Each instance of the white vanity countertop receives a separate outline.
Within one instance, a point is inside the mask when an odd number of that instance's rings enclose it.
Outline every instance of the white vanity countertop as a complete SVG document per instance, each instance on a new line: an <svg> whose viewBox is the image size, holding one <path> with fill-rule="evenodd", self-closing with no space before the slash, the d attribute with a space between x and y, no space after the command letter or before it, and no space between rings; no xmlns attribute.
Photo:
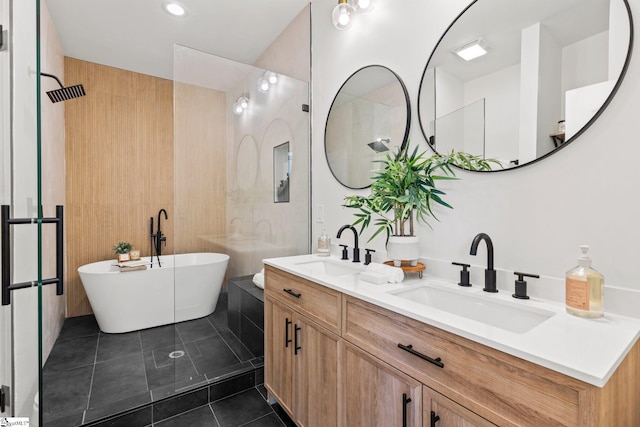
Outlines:
<svg viewBox="0 0 640 427"><path fill-rule="evenodd" d="M352 262L312 254L279 258L265 259L264 263L290 273L436 327L599 387L604 386L629 351L640 337L640 320L606 313L601 319L585 319L567 314L564 305L540 299L519 300L502 291L494 294L483 292L479 286L463 288L454 283L425 275L420 280L416 274L411 274L402 283L377 285L359 279L358 274L335 276L323 274L311 274L309 269L298 265L307 262L330 260L347 264ZM395 290L408 289L434 281L439 287L450 287L451 291L502 302L506 304L544 310L556 313L551 317L525 333L515 333L420 304L388 293Z"/></svg>

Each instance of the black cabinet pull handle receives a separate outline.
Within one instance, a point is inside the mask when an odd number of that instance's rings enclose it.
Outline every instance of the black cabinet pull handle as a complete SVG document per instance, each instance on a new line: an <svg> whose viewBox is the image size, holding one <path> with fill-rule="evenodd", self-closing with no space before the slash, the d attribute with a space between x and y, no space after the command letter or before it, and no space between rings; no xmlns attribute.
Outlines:
<svg viewBox="0 0 640 427"><path fill-rule="evenodd" d="M287 318L286 317L285 324L285 348L287 348L289 343L293 342L292 341L290 337L289 339L289 327L292 323L292 321Z"/></svg>
<svg viewBox="0 0 640 427"><path fill-rule="evenodd" d="M398 343L398 347L420 358L441 368L444 368L444 364L442 362L440 357L434 359L419 352L413 349L412 345L408 345L406 346L402 344Z"/></svg>
<svg viewBox="0 0 640 427"><path fill-rule="evenodd" d="M302 330L301 329L298 325L294 325L294 355L297 355L299 350L301 350L301 346L298 345L298 331Z"/></svg>
<svg viewBox="0 0 640 427"><path fill-rule="evenodd" d="M402 398L403 412L402 417L403 415L402 427L407 427L407 405L411 402L411 398L408 398L406 393L403 393Z"/></svg>
<svg viewBox="0 0 640 427"><path fill-rule="evenodd" d="M436 422L440 420L440 417L433 411L431 411L430 424L431 427L436 427Z"/></svg>
<svg viewBox="0 0 640 427"><path fill-rule="evenodd" d="M291 289L283 289L283 291L295 297L296 298L300 298L301 296L301 294L300 293L296 293Z"/></svg>

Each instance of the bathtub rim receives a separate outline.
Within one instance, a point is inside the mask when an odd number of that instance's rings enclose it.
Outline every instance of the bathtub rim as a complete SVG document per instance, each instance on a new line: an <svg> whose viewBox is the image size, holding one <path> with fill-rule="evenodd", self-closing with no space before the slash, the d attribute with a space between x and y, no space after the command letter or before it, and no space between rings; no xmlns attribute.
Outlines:
<svg viewBox="0 0 640 427"><path fill-rule="evenodd" d="M228 254L213 252L194 252L192 253L160 255L160 259L161 264L164 262L169 264L160 268L177 268L201 265L213 264L223 262L228 262L230 258ZM116 267L117 262L115 258L85 264L77 268L78 274L110 274L121 273ZM187 259L191 258L198 262L194 262L176 265L177 258ZM131 262L132 266L139 262L147 262L150 266L152 257L146 256L137 261ZM154 264L154 268L157 268L157 264Z"/></svg>

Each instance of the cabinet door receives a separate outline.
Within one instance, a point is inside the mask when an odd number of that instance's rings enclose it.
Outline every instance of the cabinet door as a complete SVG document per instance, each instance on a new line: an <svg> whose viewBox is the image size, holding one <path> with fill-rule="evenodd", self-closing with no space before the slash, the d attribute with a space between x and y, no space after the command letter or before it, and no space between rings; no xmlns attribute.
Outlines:
<svg viewBox="0 0 640 427"><path fill-rule="evenodd" d="M338 425L338 364L341 338L302 316L297 316L295 321L294 330L295 388L295 419L297 424L302 427L332 427Z"/></svg>
<svg viewBox="0 0 640 427"><path fill-rule="evenodd" d="M342 425L346 426L381 427L395 426L410 427L420 427L422 423L422 384L356 347L344 342L343 346L342 369L342 393L341 404L345 405L342 411Z"/></svg>
<svg viewBox="0 0 640 427"><path fill-rule="evenodd" d="M294 323L293 312L273 299L266 296L265 301L265 371L266 381L265 385L268 390L278 401L283 408L291 415L293 407L293 344Z"/></svg>
<svg viewBox="0 0 640 427"><path fill-rule="evenodd" d="M487 427L495 425L451 400L436 392L428 387L423 386L423 406L424 410L423 417L423 427Z"/></svg>

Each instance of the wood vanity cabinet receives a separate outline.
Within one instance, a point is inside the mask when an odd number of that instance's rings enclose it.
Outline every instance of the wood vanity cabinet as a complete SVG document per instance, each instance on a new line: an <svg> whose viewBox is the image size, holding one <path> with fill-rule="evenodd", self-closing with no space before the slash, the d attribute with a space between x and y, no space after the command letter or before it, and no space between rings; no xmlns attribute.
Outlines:
<svg viewBox="0 0 640 427"><path fill-rule="evenodd" d="M422 384L387 364L356 347L345 342L343 346L341 370L343 372L340 393L343 406L341 422L341 426L387 426L418 427L422 426Z"/></svg>
<svg viewBox="0 0 640 427"><path fill-rule="evenodd" d="M266 387L300 426L388 427L393 426L456 427L521 426L640 427L640 341L633 347L604 387L597 387L372 304L267 266L265 270L265 361ZM296 353L296 345L303 347Z"/></svg>
<svg viewBox="0 0 640 427"><path fill-rule="evenodd" d="M265 364L266 386L282 406L289 414L293 414L293 403L294 385L293 378L294 372L293 355L293 344L291 328L293 321L293 311L282 305L267 295L264 302L265 314Z"/></svg>
<svg viewBox="0 0 640 427"><path fill-rule="evenodd" d="M429 388L423 385L423 427L440 427L444 426L459 427L494 427L495 425L460 405Z"/></svg>
<svg viewBox="0 0 640 427"><path fill-rule="evenodd" d="M340 346L340 325L341 293L309 282L303 282L291 275L267 268L265 283L265 362L266 388L278 401L299 427L329 427L338 425L338 365Z"/></svg>
<svg viewBox="0 0 640 427"><path fill-rule="evenodd" d="M343 339L350 342L424 384L423 425L431 425L428 415L433 411L441 419L434 423L435 427L467 425L534 426L640 426L640 342L636 344L604 387L597 387L507 354L358 299L343 295ZM459 418L466 420L462 424L450 418Z"/></svg>

